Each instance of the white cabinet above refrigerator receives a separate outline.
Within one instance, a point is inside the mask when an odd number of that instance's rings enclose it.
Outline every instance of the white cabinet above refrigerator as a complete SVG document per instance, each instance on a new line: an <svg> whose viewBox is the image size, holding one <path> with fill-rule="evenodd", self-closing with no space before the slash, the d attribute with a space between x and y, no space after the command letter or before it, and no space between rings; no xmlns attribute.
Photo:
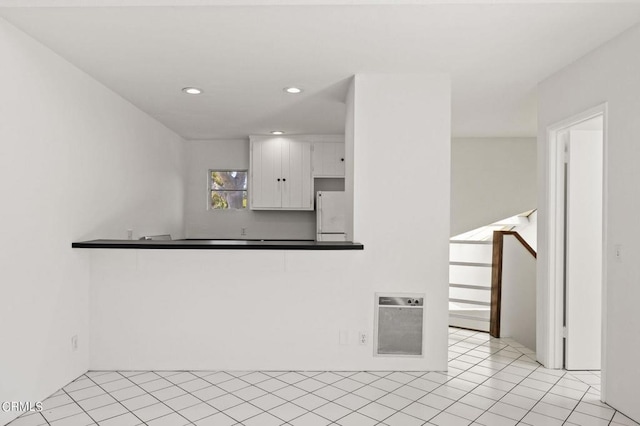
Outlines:
<svg viewBox="0 0 640 426"><path fill-rule="evenodd" d="M319 178L327 177L332 178L345 178L345 144L342 142L322 142L314 144L313 153L313 173L314 177Z"/></svg>

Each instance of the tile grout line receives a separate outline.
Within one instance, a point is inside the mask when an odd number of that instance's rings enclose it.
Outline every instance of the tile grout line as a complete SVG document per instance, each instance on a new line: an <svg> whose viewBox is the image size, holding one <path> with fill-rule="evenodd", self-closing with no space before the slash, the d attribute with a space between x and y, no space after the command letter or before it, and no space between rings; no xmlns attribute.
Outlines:
<svg viewBox="0 0 640 426"><path fill-rule="evenodd" d="M559 378L549 390L545 392L541 398L537 400L535 405L530 409L527 412L523 418L532 412L536 414L545 416L562 422L563 426L566 423L568 419L580 402L588 392L588 390L591 386L585 391L581 398L577 402L565 420L561 420L551 416L533 411L533 409L539 404L537 403L543 402L542 399L549 394L558 395L551 392L556 386L564 387L558 384L559 381L566 377L567 373L565 370L561 370L566 372L559 376ZM544 402L547 404L551 405L558 408L568 409L564 407L555 404ZM563 396L562 394L557 396ZM574 399L573 397L568 399ZM521 418L520 422L523 420Z"/></svg>
<svg viewBox="0 0 640 426"><path fill-rule="evenodd" d="M332 384L338 383L347 379L354 381L362 385L352 391L347 391L340 388L336 388L341 390L347 393L335 399L338 399L350 394L352 394L358 397L360 396L352 393L368 385L350 377L365 371L360 371L355 373L348 377L344 377L332 383L326 383L319 380L315 380L325 385L312 391L308 391L295 385L304 381L308 379L306 378L295 383L290 383L287 385L306 392L306 394L292 400L287 401L284 403L272 408L272 409L287 404L285 403L290 403L305 410L307 412L289 420L290 422L310 413L318 416L331 422L332 424L341 419L352 413L349 413L333 421L315 412L316 410L325 406L329 404L329 403L333 403L353 412L357 412L334 401L336 400L331 401L324 398L315 394L316 390L317 391L331 386L336 387ZM309 395L309 394L328 401L315 408L310 410L300 405L295 403L295 399L296 400L305 396ZM377 376L378 378L371 383L372 383L388 376L392 372L390 372L384 376ZM317 374L307 378L312 378L331 371L322 371ZM287 373L296 373L295 371L291 371ZM288 383L284 381L280 380L282 383ZM283 421L284 420L276 416L274 416Z"/></svg>
<svg viewBox="0 0 640 426"><path fill-rule="evenodd" d="M89 376L89 380L90 380L98 387L111 397L116 400L116 403L120 404L126 410L139 420L141 420L139 424L143 424L146 425L147 423L141 419L134 413L118 400L112 397L110 392L106 391L101 385L97 383L90 377ZM123 415L127 413L122 413L122 414L105 419L104 419L100 421L108 420L112 418L118 417L121 415ZM99 422L95 422L98 424L99 426ZM114 404L109 404L112 405Z"/></svg>
<svg viewBox="0 0 640 426"><path fill-rule="evenodd" d="M143 388L137 383L133 382L130 378L124 375L118 371L115 372L131 382L136 386L141 389L144 393L150 396L168 408L173 412L179 415L184 418L187 422L187 424L194 424L191 421L183 416L177 411L160 400L154 395ZM130 412L135 416L142 421L143 424L147 425L147 422L143 421L135 414L134 410L130 410L123 404L121 404ZM168 413L168 414L149 420L149 422L172 414L173 413ZM150 405L142 407L137 408L136 411L142 409L149 407L157 404L150 404ZM144 372L136 376L139 376L152 371L147 371L149 372ZM155 373L152 373L157 375L159 378L163 378ZM135 377L134 375L130 377Z"/></svg>
<svg viewBox="0 0 640 426"><path fill-rule="evenodd" d="M236 379L242 381L248 385L248 386L238 389L238 391L247 388L245 387L256 386L240 378L248 375L252 373L252 371L242 376L235 376L229 373L223 371L221 372L233 377L229 379L219 382L216 384L205 379L209 376L201 377L191 373L198 378L188 381L183 382L179 384L186 383L196 380L199 378L205 381L215 387L225 392L224 394L217 397L212 398L209 400L203 400L197 396L192 394L191 392L185 389L174 383L174 385L184 391L188 394L198 399L202 402L208 405L239 423L245 421L262 414L263 412L267 412L270 410L264 410L250 402L252 400L247 400L236 395L235 394L236 391L228 391L222 387L218 386L219 384L229 382ZM243 402L229 407L226 410L236 407L245 403L249 404L254 407L260 410L262 412L260 413L240 421L232 417L228 414L221 410L210 404L208 401L219 398L226 395L230 395L242 401ZM281 376L289 372L285 372L277 376L271 376L267 374L263 373L270 378L264 380L260 382L256 382L255 384L265 382L272 379L277 379L277 377ZM202 419L196 420L199 421L217 414L215 413L207 416ZM258 387L258 388L267 393L264 394L272 394L270 392ZM288 386L292 386L292 385L279 379L283 383ZM285 404L280 404L280 405L272 407L272 409L277 407ZM174 399L180 397L180 396L173 398L169 399ZM273 416L283 421L285 421L275 416ZM185 407L182 409L191 408L189 407ZM302 381L307 380L306 379L300 380ZM214 373L208 376L216 374ZM260 398L258 397L253 399ZM308 391L304 391L308 393Z"/></svg>
<svg viewBox="0 0 640 426"><path fill-rule="evenodd" d="M513 386L509 391L504 391L505 393L506 394L499 398L501 399L495 400L494 400L493 404L486 409L481 414L471 421L479 423L478 419L488 412L490 412L489 410L500 402L505 396L509 394L510 390L511 390L520 384L527 378L535 371L537 370L537 368L533 370L526 376L522 377L522 380L515 384ZM488 385L484 385L485 382L495 377L492 377L494 376L490 377L486 380L479 384L471 390L465 394L465 396L472 392L472 390L477 388L482 385L501 391L503 391L502 389L492 388L492 387ZM503 369L499 370L497 374L502 371L521 358L521 355L520 357L513 359L513 361L505 366ZM507 417L501 415L496 413L492 413L492 414L507 418ZM461 398L456 401L456 402L460 402ZM495 352L499 354L500 351ZM512 382L504 381L510 383ZM502 380L500 379L495 379L498 380ZM493 398L488 398L491 399ZM512 404L507 404L510 405ZM442 410L445 411L447 410Z"/></svg>
<svg viewBox="0 0 640 426"><path fill-rule="evenodd" d="M539 402L542 402L542 399L553 390L555 386L565 387L558 383L567 376L566 372L561 375L557 376L557 380L552 383L552 387L548 388L550 389L544 393L543 396L536 400L532 398L528 398L536 402L532 408L527 410L524 416L520 420L510 419L518 422L519 425L520 423L527 424L521 420L528 415ZM568 418L575 410L584 397L588 392L588 391L592 386L585 383L588 387L584 392L581 398L577 402L573 409L567 418L562 422L566 423ZM523 408L502 401L510 392L510 390L507 394L502 397L486 410L485 409L485 413L488 411L499 402L518 408L523 409ZM519 382L515 385L517 386L521 384L526 378L530 378L531 375L539 370L541 368L545 368L540 365L533 370ZM523 353L521 357L514 359L514 362L518 360L523 356L527 355ZM550 416L546 416L559 421L560 420ZM481 415L473 421L477 421L477 419L483 415ZM554 406L559 407L554 404L549 404ZM542 414L535 412L537 414L542 415ZM584 382L579 381L583 384ZM527 387L526 385L522 385L523 386ZM535 389L534 387L530 389ZM559 408L564 408L563 406ZM597 417L596 415L592 417ZM521 397L527 398L523 396ZM540 373L543 374L545 373ZM537 379L532 379L535 380ZM572 399L574 398L569 398Z"/></svg>
<svg viewBox="0 0 640 426"><path fill-rule="evenodd" d="M521 422L523 418L527 416L528 414L538 402L540 402L543 397L553 389L553 385L544 394L541 398L537 400L533 407L526 412L519 420L511 419L517 422L516 424ZM516 384L514 386L511 390L517 386L522 384L523 381L531 376L535 372L541 367L537 367L533 370L519 382ZM487 412L499 402L501 402L503 398L510 394L510 390L508 392L487 409L483 414L474 420L475 421ZM505 404L518 408L523 408L519 407L503 402ZM555 382L559 381L562 376ZM527 387L525 384L521 386ZM494 413L492 413L498 415L500 414ZM501 417L509 418L505 416ZM533 387L529 389L534 389Z"/></svg>
<svg viewBox="0 0 640 426"><path fill-rule="evenodd" d="M71 402L65 403L50 409L53 410L65 406L71 405L75 405L83 411L85 411L72 396L63 388L59 389L61 390L55 392L51 395L57 394L55 393L64 392L57 396L65 395L71 399ZM74 416L81 413L76 413L68 416L64 416L59 418L55 420L49 421L44 414L41 413L43 418L44 418L48 425L55 422ZM84 376L86 375L82 373L82 375L70 382L64 386L68 386ZM44 407L42 411L45 411ZM17 417L19 418L23 416ZM52 396L48 397L51 398ZM81 390L83 389L78 389Z"/></svg>
<svg viewBox="0 0 640 426"><path fill-rule="evenodd" d="M589 384L587 390L586 389L578 402L571 411L563 423L563 425L566 424L573 424L575 423L570 423L568 420L575 411L576 413L576 409L580 403L584 398L584 397L588 392L591 387ZM607 420L603 419L601 419L605 421ZM594 417L598 417L596 416L591 416ZM611 421L610 419L609 424ZM614 414L615 416L615 411ZM580 413L583 414L585 413Z"/></svg>
<svg viewBox="0 0 640 426"><path fill-rule="evenodd" d="M535 369L531 370L527 375L522 377L520 381L513 385L509 391L504 391L501 389L493 388L494 389L505 392L505 394L493 403L493 404L483 411L483 413L476 417L472 422L476 422L481 417L486 413L499 402L507 395L517 386L521 384L526 378L528 378L536 371L540 368L539 364ZM490 379L494 378L495 375L498 374L510 366L517 361L519 361L523 356L527 356L523 352L516 349L515 347L511 346L513 348L517 350L521 354L517 358L513 358L511 362L499 370L490 377L485 380L470 390L466 392L466 394L460 398L455 401L467 405L469 405L459 401L466 396L474 391L473 390L478 388L479 386L483 385L491 388L491 386L483 384ZM498 354L510 344L493 353L484 359L484 360L477 363L463 371L465 372L482 362L494 354ZM514 421L519 422L522 420L514 420L496 413L492 413L492 414L501 416ZM508 383L512 383L498 378L495 380L500 380ZM504 402L502 403L512 406L514 405ZM465 352L465 354L475 349L475 348ZM513 406L520 409L522 407ZM527 387L525 384L521 386ZM445 408L442 412L446 412ZM452 412L448 414L454 415ZM481 343L478 347L483 345ZM525 414L522 418L523 418L527 415ZM469 419L464 418L468 421ZM461 372L458 376L462 374ZM478 408L477 406L473 408ZM469 336L472 337L474 336ZM463 339L466 340L468 339ZM491 399L493 398L488 398Z"/></svg>
<svg viewBox="0 0 640 426"><path fill-rule="evenodd" d="M267 395L271 395L283 399L271 392L257 386L257 384L266 382L273 379L279 381L286 385L281 388L274 390L276 391L290 386L295 387L294 384L289 383L277 378L295 371L288 371L283 373L276 376L270 376L269 374L261 373L269 376L269 378L254 384L241 379L241 377L247 376L249 374L242 376L233 378L219 383L225 383L235 379L241 380L249 386L238 389L238 391L244 389L248 387L254 386L266 393L265 394L250 400L247 400L238 396L233 393L236 391L229 392L213 383L211 384L225 391L226 393L231 395L239 399L243 402L230 407L228 409L234 408L243 404L241 403L246 403L260 410L262 412L260 413L245 419L241 421L237 420L229 415L220 410L219 411L236 421L240 424L244 421L250 420L250 419L258 416L264 413L268 413L282 421L287 423L285 420L269 412L275 408L282 406L289 402L297 406L293 401L286 401L283 403L273 407L268 410L264 410L261 408L251 403L252 400L257 399L261 397ZM303 381L316 376L322 373L319 373L313 376L305 376L305 378L296 383ZM299 397L305 396L311 393L311 392L296 387L296 388L307 393ZM308 412L311 412L303 407L299 407ZM292 420L308 413L305 413L290 420ZM216 399L225 395L220 396L212 399ZM259 370L255 372L260 372Z"/></svg>
<svg viewBox="0 0 640 426"><path fill-rule="evenodd" d="M62 390L63 392L72 399L79 408L92 420L94 424L99 425L99 423L77 402L79 401L77 401L71 397L68 392L63 389ZM66 418L73 417L71 416L67 416L69 417L64 417ZM74 414L73 416L77 415L78 414ZM61 420L63 419L58 419ZM84 425L87 426L89 425Z"/></svg>
<svg viewBox="0 0 640 426"><path fill-rule="evenodd" d="M290 422L309 413L312 413L321 417L331 422L335 422L353 413L356 413L372 418L357 411L372 403L394 392L372 386L372 384L384 378L389 378L387 377L395 372L385 372L388 374L381 376L365 371L356 372L347 377L343 377L331 383L327 383L317 379L315 380L325 385L312 391L308 391L295 385L308 379L313 378L325 373L334 373L331 371L321 371L311 376L305 376L305 378L296 382L290 383L277 378L289 373L299 373L295 371L290 371L275 377L278 380L287 385L286 387L290 386L305 392L306 394L293 399L294 400L287 400L282 404L273 407L266 411L251 403L253 399L248 401L238 397L240 399L249 404L258 408L264 412L268 412L287 403L290 403L296 405L307 412L289 420ZM352 393L366 386L370 386L386 393L375 400L369 400L369 402L356 410L353 410L334 401L345 396L351 394L362 399L359 395ZM328 400L325 398L315 394L315 392L328 387L335 387L334 384L349 378L362 385L352 391L347 391L340 388L336 388L346 393L345 394L333 400ZM351 411L343 416L333 421L315 412L318 409L329 404L329 403L333 403ZM302 406L295 403L295 400L311 394L319 398L326 400L327 402L315 408L310 410ZM377 377L376 379L368 383L364 383L356 379L350 378L361 372L369 374ZM277 395L270 391L266 391L258 386L257 385L266 381L269 379L253 384L243 380L242 380L241 376L237 378L249 384L249 386L255 386L269 394L282 399ZM401 383L392 379L388 379L400 385L397 389L408 384L409 383ZM428 371L416 377L409 382L411 382L428 374ZM397 412L389 416L384 418L384 420L402 410L397 410L391 407L384 406ZM269 413L280 420L287 422L283 419L278 417L271 413ZM242 421L246 421L263 413L261 413ZM418 400L413 401L407 398L407 400L411 401L407 406ZM374 420L380 422L380 420L371 418ZM261 398L258 397L254 399Z"/></svg>

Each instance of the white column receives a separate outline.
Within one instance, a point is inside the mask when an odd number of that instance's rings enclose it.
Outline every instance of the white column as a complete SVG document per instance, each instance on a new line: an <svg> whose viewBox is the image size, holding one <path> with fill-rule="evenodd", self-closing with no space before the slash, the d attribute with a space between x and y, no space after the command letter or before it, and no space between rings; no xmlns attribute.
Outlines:
<svg viewBox="0 0 640 426"><path fill-rule="evenodd" d="M441 74L419 74L381 75L356 75L348 97L346 136L346 157L354 167L346 173L346 190L353 193L353 240L364 243L367 268L362 272L370 282L373 292L412 292L425 293L425 368L446 368L448 265L448 247L450 210L450 78Z"/></svg>

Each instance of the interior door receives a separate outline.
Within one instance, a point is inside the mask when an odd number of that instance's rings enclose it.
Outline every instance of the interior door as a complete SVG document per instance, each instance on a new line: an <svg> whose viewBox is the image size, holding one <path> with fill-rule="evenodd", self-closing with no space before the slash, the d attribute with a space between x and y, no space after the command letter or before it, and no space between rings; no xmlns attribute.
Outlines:
<svg viewBox="0 0 640 426"><path fill-rule="evenodd" d="M568 158L566 172L566 202L565 305L565 322L567 331L565 345L565 368L569 370L599 370L601 366L601 320L602 287L603 167L603 131L587 130L572 130L568 132L567 143Z"/></svg>

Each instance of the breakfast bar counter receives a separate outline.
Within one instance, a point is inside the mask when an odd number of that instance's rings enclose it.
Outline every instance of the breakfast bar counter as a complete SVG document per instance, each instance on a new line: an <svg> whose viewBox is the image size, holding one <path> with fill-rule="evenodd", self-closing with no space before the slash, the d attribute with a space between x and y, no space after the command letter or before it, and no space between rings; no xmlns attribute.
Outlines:
<svg viewBox="0 0 640 426"><path fill-rule="evenodd" d="M172 240L121 240L100 239L73 243L72 248L107 249L143 249L214 250L326 250L363 250L363 244L351 242L320 242L312 240L216 240L194 239Z"/></svg>

